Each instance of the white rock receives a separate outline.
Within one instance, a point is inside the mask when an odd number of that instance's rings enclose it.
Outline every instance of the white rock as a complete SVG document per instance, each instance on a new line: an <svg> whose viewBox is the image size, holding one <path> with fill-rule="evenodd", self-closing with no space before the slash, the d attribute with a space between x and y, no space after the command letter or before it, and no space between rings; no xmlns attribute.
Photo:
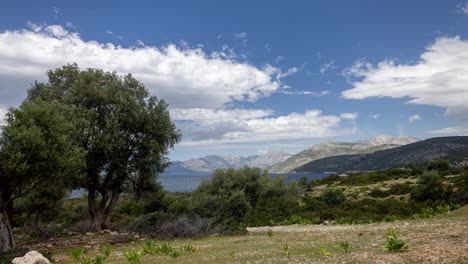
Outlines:
<svg viewBox="0 0 468 264"><path fill-rule="evenodd" d="M22 257L18 257L14 259L13 258L12 264L51 264L50 261L38 252L36 251L31 251L27 253Z"/></svg>

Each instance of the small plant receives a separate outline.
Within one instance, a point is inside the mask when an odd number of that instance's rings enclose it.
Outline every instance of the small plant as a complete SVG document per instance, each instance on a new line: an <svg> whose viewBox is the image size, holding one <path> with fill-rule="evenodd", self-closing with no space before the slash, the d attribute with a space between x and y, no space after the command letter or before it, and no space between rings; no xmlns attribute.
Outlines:
<svg viewBox="0 0 468 264"><path fill-rule="evenodd" d="M153 240L148 240L144 242L143 251L144 254L153 255L159 254L158 253L158 247L156 246L156 242Z"/></svg>
<svg viewBox="0 0 468 264"><path fill-rule="evenodd" d="M183 247L183 251L187 252L188 253L194 253L196 250L192 245L188 244Z"/></svg>
<svg viewBox="0 0 468 264"><path fill-rule="evenodd" d="M87 254L87 249L72 249L70 252L70 258L75 261L77 262L80 261L80 260L82 256Z"/></svg>
<svg viewBox="0 0 468 264"><path fill-rule="evenodd" d="M283 253L285 256L289 256L290 252L289 251L289 247L287 243L285 243L285 246L283 248Z"/></svg>
<svg viewBox="0 0 468 264"><path fill-rule="evenodd" d="M347 241L343 241L340 243L340 247L343 249L345 253L348 253L349 251L349 243Z"/></svg>
<svg viewBox="0 0 468 264"><path fill-rule="evenodd" d="M387 235L386 239L387 241L386 242L382 247L388 251L392 252L396 252L405 251L407 250L409 246L408 245L406 242L398 238L397 233L398 232L393 232L389 235ZM386 233L388 234L390 231Z"/></svg>
<svg viewBox="0 0 468 264"><path fill-rule="evenodd" d="M140 259L143 254L143 251L141 250L139 251L128 251L124 253L125 258L131 263L133 264L140 263Z"/></svg>
<svg viewBox="0 0 468 264"><path fill-rule="evenodd" d="M391 228L384 234L387 236L396 236L400 234L400 231L396 229Z"/></svg>
<svg viewBox="0 0 468 264"><path fill-rule="evenodd" d="M168 254L171 258L175 259L181 255L176 251L173 251Z"/></svg>
<svg viewBox="0 0 468 264"><path fill-rule="evenodd" d="M93 262L93 261L90 257L86 256L82 256L80 263L81 264L92 264Z"/></svg>
<svg viewBox="0 0 468 264"><path fill-rule="evenodd" d="M333 254L328 251L326 247L319 247L319 251L317 252L319 255L328 256L333 256Z"/></svg>
<svg viewBox="0 0 468 264"><path fill-rule="evenodd" d="M111 246L106 244L105 245L101 245L100 250L102 254L103 254L105 258L109 258L111 251Z"/></svg>
<svg viewBox="0 0 468 264"><path fill-rule="evenodd" d="M230 257L234 258L235 256L235 251L234 250L230 250L229 253Z"/></svg>
<svg viewBox="0 0 468 264"><path fill-rule="evenodd" d="M99 256L101 255L97 256L96 256L92 262L94 264L102 264L106 261L107 257L103 256Z"/></svg>
<svg viewBox="0 0 468 264"><path fill-rule="evenodd" d="M163 242L161 246L158 248L158 252L161 254L168 254L168 255L174 251L175 251L170 245L165 242Z"/></svg>
<svg viewBox="0 0 468 264"><path fill-rule="evenodd" d="M267 232L268 237L271 238L273 235L273 231L270 229L268 229Z"/></svg>

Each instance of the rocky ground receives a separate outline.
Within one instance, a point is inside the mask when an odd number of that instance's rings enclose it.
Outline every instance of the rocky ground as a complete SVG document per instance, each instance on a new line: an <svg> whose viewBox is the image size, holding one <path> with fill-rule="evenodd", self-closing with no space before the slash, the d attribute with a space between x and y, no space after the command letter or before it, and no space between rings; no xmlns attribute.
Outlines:
<svg viewBox="0 0 468 264"><path fill-rule="evenodd" d="M174 259L167 256L159 256L147 255L142 257L141 263L325 263L468 263L468 205L458 210L443 216L438 216L427 219L375 224L353 225L298 225L248 228L249 234L242 236L220 236L197 239L184 239L168 241L174 248L181 251L185 245L191 245L197 250L193 253L183 254ZM88 248L90 257L99 254L99 245L106 244L112 244L112 254L106 263L128 263L124 256L124 252L141 249L145 238L135 234L116 233L108 231L103 233L70 234L64 237L36 243L22 244L32 249L53 251L55 259L61 263L75 263L69 258L70 248ZM398 237L407 243L409 247L407 251L392 253L382 248L388 230L398 230ZM345 252L339 244L346 241L349 245L349 252Z"/></svg>

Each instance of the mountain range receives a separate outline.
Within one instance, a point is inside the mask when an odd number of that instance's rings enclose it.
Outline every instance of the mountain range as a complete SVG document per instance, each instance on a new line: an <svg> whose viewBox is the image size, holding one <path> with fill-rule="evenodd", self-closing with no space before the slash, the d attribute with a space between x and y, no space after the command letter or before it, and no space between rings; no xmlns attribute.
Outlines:
<svg viewBox="0 0 468 264"><path fill-rule="evenodd" d="M241 168L245 166L253 167L257 167L265 169L275 164L282 162L293 155L282 150L274 150L262 155L256 155L245 157L233 156L211 155L185 161L174 161L165 172L170 173L179 173L202 172L211 172L216 169L235 168Z"/></svg>
<svg viewBox="0 0 468 264"><path fill-rule="evenodd" d="M378 136L368 140L353 143L347 142L322 142L294 155L286 160L267 169L274 173L289 173L302 166L312 161L332 156L356 154L363 154L372 153L376 151L394 148L411 143L417 142L418 139L406 136L395 137L389 136Z"/></svg>
<svg viewBox="0 0 468 264"><path fill-rule="evenodd" d="M313 146L295 155L290 154L282 150L277 150L271 151L263 155L256 155L247 157L212 155L185 161L177 161L173 162L166 172L171 173L209 172L216 169L235 168L240 168L246 166L263 168L275 173L288 173L309 162L327 157L341 155L374 153L376 151L393 148L418 141L417 139L410 137L377 136L377 137L364 141L354 142L324 142Z"/></svg>
<svg viewBox="0 0 468 264"><path fill-rule="evenodd" d="M307 163L298 168L294 169L294 172L307 173L330 171L331 172L360 171L382 170L382 169L402 167L412 163L420 163L431 160L442 158L450 160L459 160L468 157L468 136L458 136L454 137L444 137L432 138L398 147L374 152L374 153L365 154L343 155L324 158Z"/></svg>

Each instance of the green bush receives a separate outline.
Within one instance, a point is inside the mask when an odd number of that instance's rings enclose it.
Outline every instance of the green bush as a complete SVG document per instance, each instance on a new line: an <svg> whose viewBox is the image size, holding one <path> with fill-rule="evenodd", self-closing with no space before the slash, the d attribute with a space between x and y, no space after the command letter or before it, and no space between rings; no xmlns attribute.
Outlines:
<svg viewBox="0 0 468 264"><path fill-rule="evenodd" d="M346 198L342 190L338 188L328 187L321 193L321 198L326 204L331 205L336 205L340 204L346 200Z"/></svg>

